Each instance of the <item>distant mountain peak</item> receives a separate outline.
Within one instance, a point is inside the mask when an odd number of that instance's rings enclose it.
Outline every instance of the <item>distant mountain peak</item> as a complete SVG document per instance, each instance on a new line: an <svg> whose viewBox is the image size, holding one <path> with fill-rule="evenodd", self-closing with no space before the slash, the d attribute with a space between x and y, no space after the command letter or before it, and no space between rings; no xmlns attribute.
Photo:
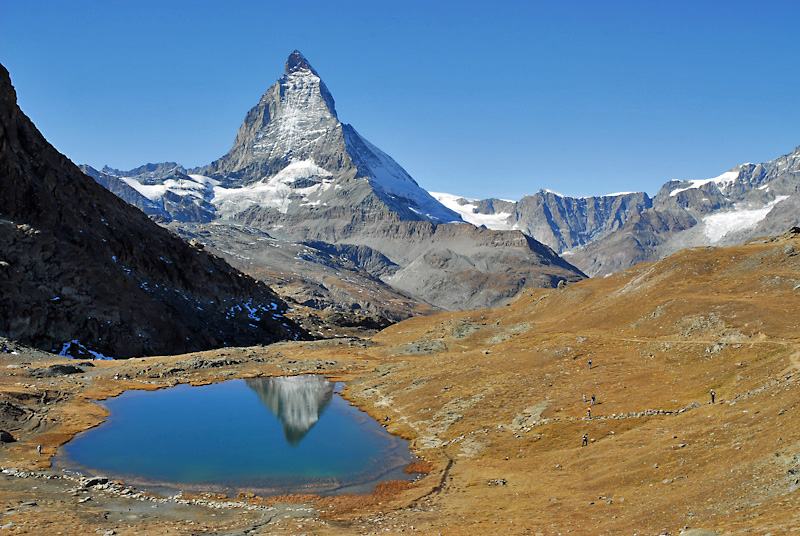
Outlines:
<svg viewBox="0 0 800 536"><path fill-rule="evenodd" d="M295 49L289 56L286 63L285 73L288 75L298 71L309 71L315 75L319 76L301 52Z"/></svg>

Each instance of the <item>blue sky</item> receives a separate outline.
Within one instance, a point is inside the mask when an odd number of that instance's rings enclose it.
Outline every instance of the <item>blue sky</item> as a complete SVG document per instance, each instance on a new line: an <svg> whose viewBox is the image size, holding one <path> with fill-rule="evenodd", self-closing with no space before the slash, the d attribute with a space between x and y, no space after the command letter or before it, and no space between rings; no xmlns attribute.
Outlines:
<svg viewBox="0 0 800 536"><path fill-rule="evenodd" d="M769 161L800 146L800 70L796 69L800 45L800 2L681 1L511 2L324 1L286 2L246 1L83 1L0 0L0 61L10 72L22 108L54 146L77 163L128 169L149 162L176 161L189 167L207 164L227 152L246 113L282 74L286 58L295 47L304 53L334 95L339 118L396 159L425 189L478 197L520 198L546 187L575 197L641 189L652 195L669 179L697 179L713 177L740 163Z"/></svg>

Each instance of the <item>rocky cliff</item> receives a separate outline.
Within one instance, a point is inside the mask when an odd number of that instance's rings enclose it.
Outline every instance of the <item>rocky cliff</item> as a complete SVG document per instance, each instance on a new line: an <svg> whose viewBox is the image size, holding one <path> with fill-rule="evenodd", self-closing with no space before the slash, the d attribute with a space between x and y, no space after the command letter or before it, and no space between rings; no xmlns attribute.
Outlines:
<svg viewBox="0 0 800 536"><path fill-rule="evenodd" d="M18 107L8 72L0 66L0 303L0 335L44 349L71 355L102 355L116 357L176 353L228 345L251 345L304 336L302 331L282 316L286 306L269 288L183 241L149 220L142 212L120 200L83 173L64 156L55 151Z"/></svg>
<svg viewBox="0 0 800 536"><path fill-rule="evenodd" d="M638 263L658 260L684 248L700 246L724 246L741 244L755 237L781 234L800 222L800 147L792 152L767 163L757 164L744 164L711 179L684 181L671 181L664 185L653 200L653 205L612 233L585 247L576 250L570 260L591 275L601 275L617 271Z"/></svg>

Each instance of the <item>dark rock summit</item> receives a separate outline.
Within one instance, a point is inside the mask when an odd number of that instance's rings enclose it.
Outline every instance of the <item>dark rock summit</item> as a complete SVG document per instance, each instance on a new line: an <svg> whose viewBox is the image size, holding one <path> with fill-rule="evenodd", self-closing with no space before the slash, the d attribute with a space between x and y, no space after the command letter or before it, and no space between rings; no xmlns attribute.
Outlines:
<svg viewBox="0 0 800 536"><path fill-rule="evenodd" d="M227 345L249 345L302 337L303 332L281 316L286 306L268 287L231 268L225 262L183 242L96 183L50 145L18 107L8 72L0 66L0 335L40 348L72 355L124 357L192 351Z"/></svg>
<svg viewBox="0 0 800 536"><path fill-rule="evenodd" d="M319 76L315 70L311 66L303 55L296 48L287 59L285 73L288 75L300 70L304 70L309 71L316 76Z"/></svg>

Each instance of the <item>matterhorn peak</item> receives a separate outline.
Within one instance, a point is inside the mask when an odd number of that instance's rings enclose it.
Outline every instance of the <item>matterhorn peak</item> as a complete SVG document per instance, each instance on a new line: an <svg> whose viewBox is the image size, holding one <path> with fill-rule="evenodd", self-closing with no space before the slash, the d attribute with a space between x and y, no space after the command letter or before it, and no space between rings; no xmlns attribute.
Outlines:
<svg viewBox="0 0 800 536"><path fill-rule="evenodd" d="M208 166L192 171L212 178L228 187L250 189L218 196L214 202L220 214L232 217L245 210L271 209L276 222L286 214L303 219L307 210L317 213L343 206L357 210L373 210L375 201L401 219L440 222L462 221L459 215L443 206L418 185L408 173L389 156L363 138L352 126L340 123L336 113L334 100L321 78L299 50L294 50L287 58L285 73L262 97L257 105L248 112L229 153Z"/></svg>
<svg viewBox="0 0 800 536"><path fill-rule="evenodd" d="M298 71L309 71L315 75L319 76L300 51L295 49L289 56L286 63L285 71L287 75L291 74Z"/></svg>

